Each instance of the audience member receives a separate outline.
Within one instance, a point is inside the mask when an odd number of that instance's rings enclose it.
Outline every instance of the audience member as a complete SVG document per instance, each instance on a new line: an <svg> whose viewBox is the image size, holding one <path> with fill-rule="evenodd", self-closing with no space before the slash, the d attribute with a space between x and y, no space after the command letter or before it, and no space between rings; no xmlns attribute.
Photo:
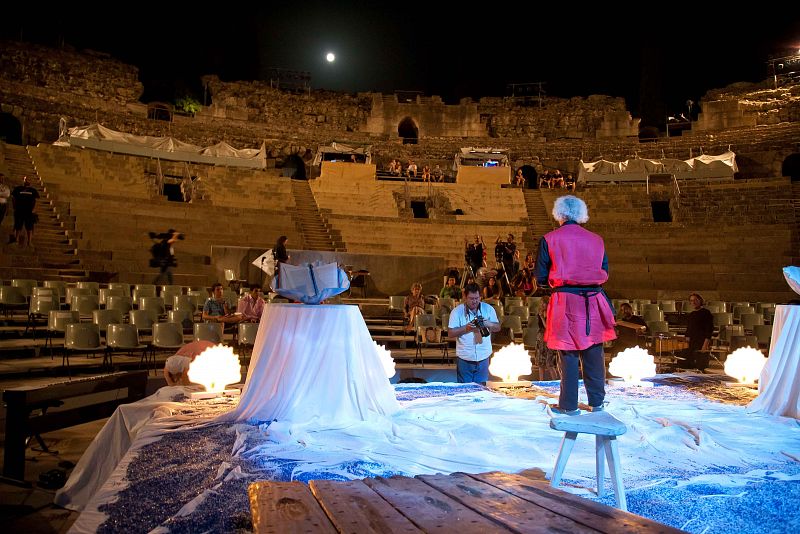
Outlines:
<svg viewBox="0 0 800 534"><path fill-rule="evenodd" d="M273 249L273 256L275 264L274 279L278 281L273 284L273 288L277 288L279 284L280 265L284 263L288 263L290 259L285 245L288 243L288 236L283 235L278 238L275 246Z"/></svg>
<svg viewBox="0 0 800 534"><path fill-rule="evenodd" d="M499 285L496 278L497 277L493 276L488 279L486 284L483 288L483 300L487 302L493 303L497 303L501 302L502 298L502 290L500 284Z"/></svg>
<svg viewBox="0 0 800 534"><path fill-rule="evenodd" d="M534 260L532 252L528 252L523 263L523 267L529 269L532 273L535 267L535 260Z"/></svg>
<svg viewBox="0 0 800 534"><path fill-rule="evenodd" d="M552 175L550 171L548 171L541 175L540 174L540 178L539 187L542 189L546 188L550 189L552 186Z"/></svg>
<svg viewBox="0 0 800 534"><path fill-rule="evenodd" d="M431 173L430 168L428 165L424 165L422 171L422 178L424 182L430 182L431 180Z"/></svg>
<svg viewBox="0 0 800 534"><path fill-rule="evenodd" d="M522 172L521 168L517 170L515 175L512 180L512 184L516 187L523 187L525 182L525 178Z"/></svg>
<svg viewBox="0 0 800 534"><path fill-rule="evenodd" d="M408 165L406 171L408 177L411 178L416 178L417 176L417 165L412 161L414 160L409 160Z"/></svg>
<svg viewBox="0 0 800 534"><path fill-rule="evenodd" d="M27 176L23 176L23 181L22 185L15 187L10 196L14 211L14 224L15 240L19 246L32 246L33 231L35 223L39 220L35 210L36 206L36 202L39 197L39 193L35 188L31 186ZM26 232L23 235L23 226Z"/></svg>
<svg viewBox="0 0 800 534"><path fill-rule="evenodd" d="M704 307L704 300L698 293L692 293L689 297L689 303L695 309L687 315L686 332L688 347L682 352L686 362L682 365L688 368L695 368L704 373L709 363L709 350L714 327L712 313Z"/></svg>
<svg viewBox="0 0 800 534"><path fill-rule="evenodd" d="M532 273L528 268L523 268L515 277L513 284L515 296L524 297L533 295L537 289L537 285Z"/></svg>
<svg viewBox="0 0 800 534"><path fill-rule="evenodd" d="M620 305L620 312L617 319L642 326L646 326L645 320L640 316L634 314L633 309L630 303L625 302Z"/></svg>
<svg viewBox="0 0 800 534"><path fill-rule="evenodd" d="M224 299L223 292L223 287L221 283L215 283L212 287L212 296L206 302L203 309L202 319L207 322L215 322L227 324L235 324L243 321L243 316L237 313L231 313L228 302Z"/></svg>
<svg viewBox="0 0 800 534"><path fill-rule="evenodd" d="M507 241L502 241L502 239L499 235L495 243L499 248L500 255L499 259L502 263L505 272L510 280L517 273L514 268L515 254L517 250L516 244L514 242L514 234L509 233L507 237ZM496 257L498 252L498 248L496 246Z"/></svg>
<svg viewBox="0 0 800 534"><path fill-rule="evenodd" d="M565 184L565 188L569 191L574 192L576 188L576 183L574 175L572 173L568 173L564 181Z"/></svg>
<svg viewBox="0 0 800 534"><path fill-rule="evenodd" d="M558 189L560 188L564 188L565 185L563 176L560 171L561 170L556 169L553 175L552 182L552 188Z"/></svg>
<svg viewBox="0 0 800 534"><path fill-rule="evenodd" d="M411 294L405 297L403 308L405 323L406 325L405 330L408 332L413 331L416 316L425 313L425 300L422 294L422 285L416 281L411 287Z"/></svg>
<svg viewBox="0 0 800 534"><path fill-rule="evenodd" d="M449 277L445 286L440 290L439 295L440 298L451 298L455 300L461 300L462 293L460 287L456 285L456 279L453 277Z"/></svg>
<svg viewBox="0 0 800 534"><path fill-rule="evenodd" d="M434 169L432 173L433 181L439 182L443 182L444 180L444 174L441 169L439 164L436 164Z"/></svg>
<svg viewBox="0 0 800 534"><path fill-rule="evenodd" d="M259 322L264 308L264 301L262 297L262 289L260 285L256 284L251 284L249 293L240 299L237 306L237 313L241 314L242 318L242 322Z"/></svg>
<svg viewBox="0 0 800 534"><path fill-rule="evenodd" d="M465 260L471 269L473 274L477 275L478 271L485 265L484 256L485 258L485 244L483 241L482 236L475 234L474 243L468 243L468 238L465 237Z"/></svg>

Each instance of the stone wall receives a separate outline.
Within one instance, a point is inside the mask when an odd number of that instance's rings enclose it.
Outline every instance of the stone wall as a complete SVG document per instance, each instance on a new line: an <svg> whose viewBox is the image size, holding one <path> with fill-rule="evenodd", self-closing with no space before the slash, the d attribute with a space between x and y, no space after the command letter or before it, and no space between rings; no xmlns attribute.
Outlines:
<svg viewBox="0 0 800 534"><path fill-rule="evenodd" d="M701 112L693 128L697 130L716 130L743 126L774 125L785 122L800 122L800 85L791 85L775 88L771 79L758 83L740 83L732 84L724 88L708 91L701 101Z"/></svg>
<svg viewBox="0 0 800 534"><path fill-rule="evenodd" d="M534 140L573 139L619 137L633 137L638 136L639 119L633 119L626 109L624 98L619 98L600 95L592 95L586 98L576 97L568 99L547 97L542 99L541 106L519 106L512 98L487 97L481 98L478 108L481 120L486 122L489 133L492 137L507 138L526 138Z"/></svg>
<svg viewBox="0 0 800 534"><path fill-rule="evenodd" d="M439 96L424 97L419 95L414 102L399 102L396 95L372 94L372 111L363 130L374 134L382 134L395 139L399 139L399 127L402 121L410 121L417 130L419 138L483 136L487 135L485 126L481 122L478 112L478 106L469 99L464 99L459 105L446 105Z"/></svg>

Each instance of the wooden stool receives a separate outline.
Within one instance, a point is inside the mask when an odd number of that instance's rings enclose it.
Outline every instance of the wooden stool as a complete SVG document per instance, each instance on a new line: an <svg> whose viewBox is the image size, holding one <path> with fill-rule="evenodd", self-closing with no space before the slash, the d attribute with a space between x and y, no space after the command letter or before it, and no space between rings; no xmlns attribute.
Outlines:
<svg viewBox="0 0 800 534"><path fill-rule="evenodd" d="M627 511L627 504L621 474L621 468L616 437L623 434L627 431L626 425L608 413L604 412L593 412L576 416L562 416L551 418L550 427L555 430L565 431L565 433L551 479L550 486L555 487L559 485L568 459L579 433L594 434L596 441L596 460L597 494L601 498L604 493L604 455L608 462L612 478L614 491L619 509Z"/></svg>

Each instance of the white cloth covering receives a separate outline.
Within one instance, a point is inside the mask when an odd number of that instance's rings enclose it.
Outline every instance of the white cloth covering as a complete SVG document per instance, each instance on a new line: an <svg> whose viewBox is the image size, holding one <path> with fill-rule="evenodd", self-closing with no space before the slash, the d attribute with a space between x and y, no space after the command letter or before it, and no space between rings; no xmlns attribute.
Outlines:
<svg viewBox="0 0 800 534"><path fill-rule="evenodd" d="M749 412L759 412L774 415L791 417L796 419L800 418L800 377L798 377L798 367L800 363L800 306L778 305L775 312L769 357L759 379L759 396L746 407Z"/></svg>
<svg viewBox="0 0 800 534"><path fill-rule="evenodd" d="M344 305L329 305L271 304L265 306L255 343L244 390L237 408L220 417L224 420L241 421L251 419L274 421L306 428L332 428L360 421L368 421L392 414L400 408L358 306Z"/></svg>

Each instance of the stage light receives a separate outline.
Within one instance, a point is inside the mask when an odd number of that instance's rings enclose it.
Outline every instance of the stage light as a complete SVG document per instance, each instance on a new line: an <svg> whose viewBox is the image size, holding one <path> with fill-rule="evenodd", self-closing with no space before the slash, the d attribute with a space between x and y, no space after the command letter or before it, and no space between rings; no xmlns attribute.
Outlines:
<svg viewBox="0 0 800 534"><path fill-rule="evenodd" d="M532 365L530 356L524 345L512 343L496 352L491 361L489 368L489 372L493 375L501 378L505 382L513 382L518 380L520 376L532 374Z"/></svg>
<svg viewBox="0 0 800 534"><path fill-rule="evenodd" d="M394 359L391 356L391 352L383 346L378 344L377 342L373 341L373 343L375 346L375 350L380 360L388 379L395 375L396 371Z"/></svg>
<svg viewBox="0 0 800 534"><path fill-rule="evenodd" d="M751 347L742 347L730 354L726 359L724 366L724 370L726 374L735 378L742 384L754 384L755 380L759 377L763 368L766 363L766 359L760 351Z"/></svg>
<svg viewBox="0 0 800 534"><path fill-rule="evenodd" d="M236 383L241 380L241 369L238 357L233 352L233 348L223 345L216 345L207 349L195 358L191 364L188 373L188 377L191 382L203 385L208 393L219 394L223 393L227 384Z"/></svg>
<svg viewBox="0 0 800 534"><path fill-rule="evenodd" d="M622 377L625 383L632 385L645 385L641 381L642 378L656 375L656 367L653 356L648 353L645 349L636 346L624 350L617 354L611 361L609 365L609 373L614 376Z"/></svg>

